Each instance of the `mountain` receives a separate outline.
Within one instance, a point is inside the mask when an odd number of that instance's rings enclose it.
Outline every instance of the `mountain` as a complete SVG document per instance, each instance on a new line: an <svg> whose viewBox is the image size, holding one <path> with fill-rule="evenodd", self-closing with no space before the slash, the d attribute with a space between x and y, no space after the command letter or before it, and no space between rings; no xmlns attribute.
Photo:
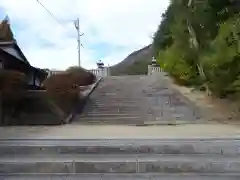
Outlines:
<svg viewBox="0 0 240 180"><path fill-rule="evenodd" d="M139 50L132 53L122 61L119 63L111 67L110 66L111 75L115 76L124 75L132 75L147 74L148 69L148 65L151 61L153 54L153 49L152 45L149 45Z"/></svg>

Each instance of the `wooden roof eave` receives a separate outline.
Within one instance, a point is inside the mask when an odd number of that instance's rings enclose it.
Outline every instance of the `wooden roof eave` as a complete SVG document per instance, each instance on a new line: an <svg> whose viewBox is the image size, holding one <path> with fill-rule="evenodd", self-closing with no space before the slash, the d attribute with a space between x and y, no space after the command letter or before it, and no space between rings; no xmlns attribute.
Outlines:
<svg viewBox="0 0 240 180"><path fill-rule="evenodd" d="M0 42L0 47L1 45L6 46L13 46L13 48L15 48L23 59L23 61L23 62L24 62L29 65L30 65L30 64L20 48L17 44L16 41L12 41L6 42L2 41L4 42ZM10 55L12 56L11 53ZM21 59L18 60L21 60L22 61Z"/></svg>

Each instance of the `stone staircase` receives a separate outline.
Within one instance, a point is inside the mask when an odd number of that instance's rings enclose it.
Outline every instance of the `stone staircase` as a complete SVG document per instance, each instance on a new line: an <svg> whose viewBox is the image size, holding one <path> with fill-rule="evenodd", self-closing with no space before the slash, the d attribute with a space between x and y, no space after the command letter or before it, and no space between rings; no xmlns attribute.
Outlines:
<svg viewBox="0 0 240 180"><path fill-rule="evenodd" d="M56 180L236 180L240 179L240 139L208 138L166 139L162 139L157 139L58 139L35 139L23 140L5 139L0 140L0 180L43 180L47 179ZM92 94L84 109L82 114L78 115L74 120L74 125L91 124L112 124L133 125L144 124L147 122L165 122L169 123L181 121L188 123L194 123L203 122L201 114L195 106L170 86L162 73L162 76L138 76L108 77L103 80Z"/></svg>
<svg viewBox="0 0 240 180"><path fill-rule="evenodd" d="M174 123L182 121L188 123L195 123L200 121L201 117L200 113L196 107L178 92L169 86L169 82L164 79L164 72L158 76L120 76L104 78L102 81L92 94L85 107L81 115L77 116L74 121L75 123L88 124L107 124L142 125L149 122L171 123Z"/></svg>
<svg viewBox="0 0 240 180"><path fill-rule="evenodd" d="M240 179L240 140L228 139L195 139L122 139L80 140L0 140L0 179L9 180L36 180L50 179L53 180L135 180L216 180L236 180Z"/></svg>

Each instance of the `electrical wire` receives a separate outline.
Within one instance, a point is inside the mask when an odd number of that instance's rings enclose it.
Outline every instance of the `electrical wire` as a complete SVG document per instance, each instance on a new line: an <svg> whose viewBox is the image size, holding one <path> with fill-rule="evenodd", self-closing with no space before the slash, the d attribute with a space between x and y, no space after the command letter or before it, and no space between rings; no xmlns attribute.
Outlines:
<svg viewBox="0 0 240 180"><path fill-rule="evenodd" d="M63 27L64 27L60 21L55 17L53 13L44 6L43 3L38 0L36 0L47 12L51 15L53 19Z"/></svg>
<svg viewBox="0 0 240 180"><path fill-rule="evenodd" d="M55 17L57 16L53 16L55 15L49 10L48 11L48 7L47 9L43 4L43 3L38 0L35 0L52 16L52 18L64 28L65 28L62 23L58 20L59 19ZM84 35L84 34L83 32L80 36ZM83 45L81 44L79 45L83 47Z"/></svg>

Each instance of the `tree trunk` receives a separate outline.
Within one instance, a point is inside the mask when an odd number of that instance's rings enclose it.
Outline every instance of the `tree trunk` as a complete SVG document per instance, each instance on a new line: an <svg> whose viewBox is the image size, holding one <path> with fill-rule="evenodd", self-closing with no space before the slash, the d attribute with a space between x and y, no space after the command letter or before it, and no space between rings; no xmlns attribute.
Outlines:
<svg viewBox="0 0 240 180"><path fill-rule="evenodd" d="M198 55L199 49L199 44L197 40L196 34L191 24L188 19L187 23L188 29L188 30L190 37L193 40L189 42L193 43L192 44L193 49L194 48ZM206 81L206 74L205 74L201 63L197 55L196 63L197 67L197 68L199 72L200 76L203 81ZM204 83L205 90L206 88L207 95L211 95L211 93L208 86L205 84ZM193 1L194 0L189 0L188 5L189 9L191 5L192 5Z"/></svg>

